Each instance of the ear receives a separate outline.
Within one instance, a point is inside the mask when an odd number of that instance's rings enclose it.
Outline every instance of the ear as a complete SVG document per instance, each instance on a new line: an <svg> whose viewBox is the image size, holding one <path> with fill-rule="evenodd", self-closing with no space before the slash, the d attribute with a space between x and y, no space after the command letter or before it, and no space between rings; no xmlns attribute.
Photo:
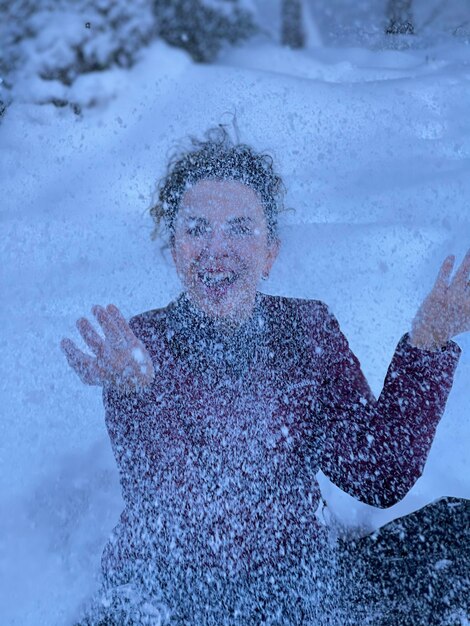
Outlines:
<svg viewBox="0 0 470 626"><path fill-rule="evenodd" d="M264 273L269 274L271 268L279 253L280 247L280 240L277 238L272 241L268 243L268 248L264 266Z"/></svg>
<svg viewBox="0 0 470 626"><path fill-rule="evenodd" d="M176 249L174 245L170 244L170 248L173 261L175 270L177 275L183 283L183 279L178 267Z"/></svg>

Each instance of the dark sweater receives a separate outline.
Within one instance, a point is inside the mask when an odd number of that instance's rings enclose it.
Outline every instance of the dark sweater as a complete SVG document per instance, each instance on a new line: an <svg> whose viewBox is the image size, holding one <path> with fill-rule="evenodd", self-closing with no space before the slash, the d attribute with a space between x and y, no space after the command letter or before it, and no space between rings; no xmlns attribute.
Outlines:
<svg viewBox="0 0 470 626"><path fill-rule="evenodd" d="M126 582L143 563L159 580L189 571L222 573L230 577L307 567L324 542L324 533L314 514L321 496L315 476L320 469L341 489L369 504L386 508L401 500L421 474L451 387L461 348L451 341L436 353L413 348L404 334L391 361L380 398L376 401L335 318L322 302L257 294L253 315L230 333L193 306L183 293L165 308L136 315L129 324L151 354L157 376L148 391L123 395L112 387L103 391L107 426L119 468L126 509L103 557L104 570L111 582Z"/></svg>

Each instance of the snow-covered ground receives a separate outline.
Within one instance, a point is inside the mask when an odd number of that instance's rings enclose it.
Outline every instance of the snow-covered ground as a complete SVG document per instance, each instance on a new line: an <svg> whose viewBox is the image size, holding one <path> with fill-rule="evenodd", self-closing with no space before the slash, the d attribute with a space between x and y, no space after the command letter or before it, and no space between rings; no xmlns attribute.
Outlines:
<svg viewBox="0 0 470 626"><path fill-rule="evenodd" d="M2 247L2 419L0 423L0 490L1 624L58 626L70 623L97 584L101 550L122 509L117 472L105 429L99 389L84 387L68 368L58 345L62 336L78 336L73 322L97 303L115 302L128 315L167 304L180 290L169 254L150 238L152 224L147 212L156 180L163 174L169 151L188 134L201 135L208 127L235 119L240 139L272 153L287 186L286 205L296 210L282 215L282 250L265 292L325 300L336 314L377 395L397 341L408 328L418 305L430 288L443 257L452 251L460 262L470 242L470 49L463 41L419 49L374 51L358 48L313 48L299 53L260 43L224 53L216 66L196 66L184 54L157 42L147 49L137 67L83 77L73 86L78 102L98 93L101 105L78 118L68 110L19 102L11 106L0 128ZM470 335L457 338L463 352L452 392L423 476L403 502L385 512L360 504L321 477L322 488L332 514L348 527L376 527L446 494L470 498Z"/></svg>

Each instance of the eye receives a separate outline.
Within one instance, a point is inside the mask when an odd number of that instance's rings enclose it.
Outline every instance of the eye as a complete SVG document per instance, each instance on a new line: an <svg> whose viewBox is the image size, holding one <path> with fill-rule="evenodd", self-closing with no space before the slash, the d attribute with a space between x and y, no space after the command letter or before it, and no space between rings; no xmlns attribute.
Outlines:
<svg viewBox="0 0 470 626"><path fill-rule="evenodd" d="M205 234L211 230L206 224L199 222L190 222L186 230L186 234L196 237L201 236Z"/></svg>
<svg viewBox="0 0 470 626"><path fill-rule="evenodd" d="M250 225L245 223L233 223L235 224L231 224L229 230L230 234L239 235L248 235L252 234L252 229Z"/></svg>

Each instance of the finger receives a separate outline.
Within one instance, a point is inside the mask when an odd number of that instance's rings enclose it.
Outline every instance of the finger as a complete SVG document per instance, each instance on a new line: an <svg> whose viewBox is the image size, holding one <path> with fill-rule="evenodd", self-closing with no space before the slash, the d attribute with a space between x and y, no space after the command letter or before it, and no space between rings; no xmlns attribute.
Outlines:
<svg viewBox="0 0 470 626"><path fill-rule="evenodd" d="M108 312L112 315L128 343L132 358L139 366L141 373L152 371L151 375L153 379L153 366L151 363L151 358L145 347L132 330L123 315L115 305L111 304L106 307Z"/></svg>
<svg viewBox="0 0 470 626"><path fill-rule="evenodd" d="M80 334L86 343L95 354L98 355L103 353L104 346L104 342L102 338L95 330L90 322L85 318L80 318L76 324Z"/></svg>
<svg viewBox="0 0 470 626"><path fill-rule="evenodd" d="M455 255L449 255L442 264L440 269L434 286L440 288L447 287L449 283L449 279L455 262Z"/></svg>
<svg viewBox="0 0 470 626"><path fill-rule="evenodd" d="M60 345L67 359L68 364L78 375L84 384L97 385L102 384L102 379L101 372L94 358L84 353L79 349L75 345L70 339L63 339Z"/></svg>
<svg viewBox="0 0 470 626"><path fill-rule="evenodd" d="M110 303L106 308L107 311L112 318L120 332L124 335L125 338L129 341L135 340L135 336L127 321L118 308L118 307Z"/></svg>
<svg viewBox="0 0 470 626"><path fill-rule="evenodd" d="M469 280L470 274L470 249L466 254L461 264L457 270L452 283L453 286L466 287Z"/></svg>
<svg viewBox="0 0 470 626"><path fill-rule="evenodd" d="M99 323L105 335L106 339L110 342L113 347L122 347L123 341L125 339L119 329L112 317L103 307L97 305L93 307L92 311Z"/></svg>

